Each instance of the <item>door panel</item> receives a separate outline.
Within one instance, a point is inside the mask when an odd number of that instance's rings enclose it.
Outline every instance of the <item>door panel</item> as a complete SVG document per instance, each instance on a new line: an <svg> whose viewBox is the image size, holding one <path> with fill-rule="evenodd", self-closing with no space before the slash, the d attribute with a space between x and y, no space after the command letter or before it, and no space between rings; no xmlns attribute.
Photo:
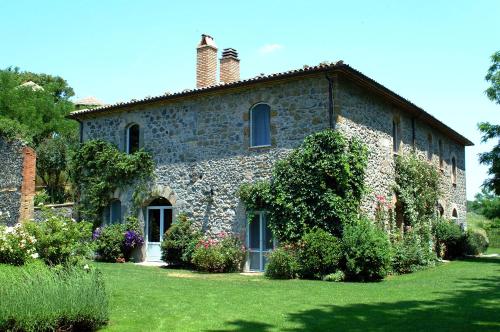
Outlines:
<svg viewBox="0 0 500 332"><path fill-rule="evenodd" d="M160 242L160 233L161 235L160 228L161 210L159 209L151 209L149 210L148 211L148 242Z"/></svg>

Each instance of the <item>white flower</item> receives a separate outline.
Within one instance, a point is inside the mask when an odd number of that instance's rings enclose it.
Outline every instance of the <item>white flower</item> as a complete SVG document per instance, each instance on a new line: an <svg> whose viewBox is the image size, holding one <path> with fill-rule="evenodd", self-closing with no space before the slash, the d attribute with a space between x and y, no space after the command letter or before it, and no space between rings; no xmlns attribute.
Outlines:
<svg viewBox="0 0 500 332"><path fill-rule="evenodd" d="M39 256L39 254L38 253L35 253L31 254L31 256L33 259L37 259Z"/></svg>
<svg viewBox="0 0 500 332"><path fill-rule="evenodd" d="M89 270L89 265L87 264L86 263L83 267L84 270Z"/></svg>

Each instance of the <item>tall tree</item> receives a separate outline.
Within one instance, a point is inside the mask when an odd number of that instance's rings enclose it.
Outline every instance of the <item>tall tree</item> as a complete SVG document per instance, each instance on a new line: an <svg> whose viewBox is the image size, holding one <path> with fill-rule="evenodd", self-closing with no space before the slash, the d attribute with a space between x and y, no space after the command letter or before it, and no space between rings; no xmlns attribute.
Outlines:
<svg viewBox="0 0 500 332"><path fill-rule="evenodd" d="M479 157L480 163L489 166L488 173L490 177L482 184L487 189L493 191L496 195L500 195L500 125L492 124L485 122L481 122L478 126L482 134L482 142L488 141L491 139L497 139L497 143L490 152L481 153ZM485 92L489 99L498 104L500 104L500 51L498 51L491 56L492 63L485 78L491 85Z"/></svg>

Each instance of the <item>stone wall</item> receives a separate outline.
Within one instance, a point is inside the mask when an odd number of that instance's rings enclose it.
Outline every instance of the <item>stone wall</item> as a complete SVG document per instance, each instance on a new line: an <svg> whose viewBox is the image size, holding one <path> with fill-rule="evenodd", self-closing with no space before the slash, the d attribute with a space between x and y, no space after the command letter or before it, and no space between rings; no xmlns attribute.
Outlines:
<svg viewBox="0 0 500 332"><path fill-rule="evenodd" d="M33 212L33 201L35 190L35 180L36 156L34 151L19 141L15 140L6 140L0 136L0 212L3 214L0 217L0 222L12 225L19 221L32 218Z"/></svg>
<svg viewBox="0 0 500 332"><path fill-rule="evenodd" d="M254 87L166 102L159 106L151 106L92 118L84 121L84 140L103 139L112 142L124 151L125 144L125 129L132 123L139 123L141 130L140 145L153 154L156 165L156 179L149 194L151 199L155 196L162 196L169 199L177 211L187 212L204 231L211 235L223 230L244 235L246 216L237 194L241 183L269 178L272 166L276 160L284 157L308 135L328 127L328 83L323 74L277 82L262 83ZM373 216L375 205L374 194L382 194L391 197L394 178L394 159L392 149L392 121L394 116L400 117L403 152L412 150L412 135L411 118L403 111L346 80L339 79L335 92L335 108L336 128L350 137L355 136L361 138L371 150L366 181L372 192L364 198L363 209ZM451 216L451 208L456 206L461 220L465 218L465 180L464 147L453 142L424 124L417 121L416 132L416 149L421 155L426 156L428 131L434 135L436 144L439 137L444 143L446 165L442 173L443 204L447 216ZM253 105L261 102L269 104L271 108L271 148L249 148L249 111ZM456 186L450 185L450 161L453 154L458 160L458 178ZM132 189L113 194L122 201L124 214L131 201ZM432 162L439 162L435 153Z"/></svg>
<svg viewBox="0 0 500 332"><path fill-rule="evenodd" d="M75 216L75 212L73 208L74 204L75 203L66 203L62 204L53 204L45 205L44 208L50 209L52 213L65 217L70 218L74 218ZM43 218L43 212L41 207L35 207L34 210L34 219L37 221L41 221Z"/></svg>

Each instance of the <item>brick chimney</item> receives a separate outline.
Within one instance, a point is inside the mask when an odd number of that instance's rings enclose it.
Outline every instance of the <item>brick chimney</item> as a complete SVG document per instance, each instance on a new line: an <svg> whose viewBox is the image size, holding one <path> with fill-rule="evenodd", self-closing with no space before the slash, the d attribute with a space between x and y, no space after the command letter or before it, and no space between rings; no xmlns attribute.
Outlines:
<svg viewBox="0 0 500 332"><path fill-rule="evenodd" d="M216 75L217 77L217 47L212 37L208 35L203 34L200 42L197 47L197 57L196 80L196 87L199 88L210 86L217 83Z"/></svg>
<svg viewBox="0 0 500 332"><path fill-rule="evenodd" d="M223 50L222 57L220 60L220 81L225 83L229 83L237 81L240 79L240 59L238 58L238 54L236 50L231 48L227 48Z"/></svg>

